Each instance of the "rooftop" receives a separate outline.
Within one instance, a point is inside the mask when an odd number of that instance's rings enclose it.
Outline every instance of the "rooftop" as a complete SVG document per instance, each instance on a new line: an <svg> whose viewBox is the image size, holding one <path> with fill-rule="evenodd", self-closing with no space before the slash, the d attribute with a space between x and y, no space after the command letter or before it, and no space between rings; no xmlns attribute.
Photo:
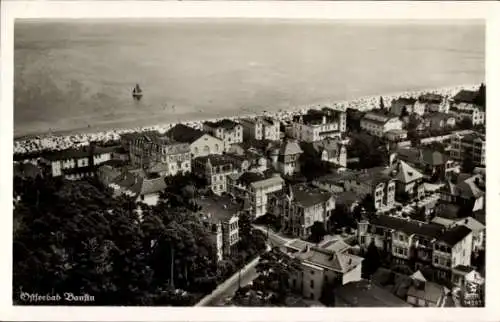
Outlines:
<svg viewBox="0 0 500 322"><path fill-rule="evenodd" d="M231 158L230 158L225 155L210 155L206 156L202 156L194 159L197 161L201 162L205 164L208 162L213 166L229 165L227 164L233 165L235 161Z"/></svg>
<svg viewBox="0 0 500 322"><path fill-rule="evenodd" d="M462 240L468 235L472 232L468 227L462 226L456 226L452 228L445 231L438 239L447 243L448 245L453 246Z"/></svg>
<svg viewBox="0 0 500 322"><path fill-rule="evenodd" d="M303 207L307 208L325 202L334 196L332 193L321 190L317 188L309 187L303 184L299 184L292 187L293 194L294 198L294 201Z"/></svg>
<svg viewBox="0 0 500 322"><path fill-rule="evenodd" d="M444 226L434 223L429 223L419 222L412 220L389 216L387 215L379 215L370 220L370 224L377 226L393 229L397 231L401 231L409 235L414 234L431 238L438 238L442 235L445 230Z"/></svg>
<svg viewBox="0 0 500 322"><path fill-rule="evenodd" d="M300 260L323 268L335 271L344 273L348 272L362 263L363 258L353 255L347 253L343 253L328 249L320 247L309 247L301 252L295 254L295 257Z"/></svg>
<svg viewBox="0 0 500 322"><path fill-rule="evenodd" d="M228 195L222 196L214 196L196 199L195 201L202 209L198 212L208 217L205 218L207 221L214 222L226 221L233 217L238 215L238 212L242 209L242 205Z"/></svg>
<svg viewBox="0 0 500 322"><path fill-rule="evenodd" d="M223 128L227 130L231 130L235 128L238 124L237 122L228 119L224 119L219 121L213 122L208 121L204 123L206 125L213 128Z"/></svg>
<svg viewBox="0 0 500 322"><path fill-rule="evenodd" d="M356 282L351 282L337 288L336 287L335 296L336 299L335 304L339 307L410 307L410 305L394 295L390 292L380 287L365 280L363 280Z"/></svg>
<svg viewBox="0 0 500 322"><path fill-rule="evenodd" d="M279 154L285 156L300 154L303 152L301 148L298 143L294 140L286 140L284 143L283 141L279 150Z"/></svg>
<svg viewBox="0 0 500 322"><path fill-rule="evenodd" d="M207 133L204 132L190 127L183 124L176 124L175 126L168 131L167 131L166 135L170 137L174 140L179 142L188 143L192 143Z"/></svg>
<svg viewBox="0 0 500 322"><path fill-rule="evenodd" d="M460 103L464 103L475 104L477 97L479 93L476 91L465 90L461 90L453 97L453 101Z"/></svg>
<svg viewBox="0 0 500 322"><path fill-rule="evenodd" d="M403 98L401 97L392 101L392 105L413 105L416 101L416 99L414 98Z"/></svg>
<svg viewBox="0 0 500 322"><path fill-rule="evenodd" d="M428 93L427 93L420 96L419 95L418 101L428 103L441 103L443 100L443 96L438 94Z"/></svg>
<svg viewBox="0 0 500 322"><path fill-rule="evenodd" d="M388 121L397 117L396 115L392 114L388 111L384 110L384 111L377 110L373 110L369 112L368 112L364 115L363 120L381 124L384 124L388 122Z"/></svg>

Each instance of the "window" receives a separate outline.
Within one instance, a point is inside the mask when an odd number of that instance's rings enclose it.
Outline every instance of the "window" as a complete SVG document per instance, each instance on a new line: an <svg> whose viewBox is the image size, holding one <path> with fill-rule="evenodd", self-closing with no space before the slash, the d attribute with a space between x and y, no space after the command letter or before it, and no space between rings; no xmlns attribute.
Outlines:
<svg viewBox="0 0 500 322"><path fill-rule="evenodd" d="M439 257L434 257L434 264L438 264L439 263L438 258Z"/></svg>
<svg viewBox="0 0 500 322"><path fill-rule="evenodd" d="M313 274L314 276L315 272L311 270L310 272L312 276Z"/></svg>
<svg viewBox="0 0 500 322"><path fill-rule="evenodd" d="M311 280L310 282L310 286L313 290L314 288L314 280Z"/></svg>

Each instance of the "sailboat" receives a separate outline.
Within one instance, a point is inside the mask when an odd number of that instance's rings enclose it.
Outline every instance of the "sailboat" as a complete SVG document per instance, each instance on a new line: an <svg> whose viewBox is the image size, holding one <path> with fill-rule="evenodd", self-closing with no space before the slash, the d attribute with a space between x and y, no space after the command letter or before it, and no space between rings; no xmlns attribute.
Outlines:
<svg viewBox="0 0 500 322"><path fill-rule="evenodd" d="M134 99L139 100L141 99L143 95L142 90L139 85L137 83L132 92L132 95Z"/></svg>

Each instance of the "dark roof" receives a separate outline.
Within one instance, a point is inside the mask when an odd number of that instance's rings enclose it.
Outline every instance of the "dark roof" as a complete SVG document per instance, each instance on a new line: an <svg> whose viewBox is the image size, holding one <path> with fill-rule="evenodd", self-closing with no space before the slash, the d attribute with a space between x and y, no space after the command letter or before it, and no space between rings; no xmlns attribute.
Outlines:
<svg viewBox="0 0 500 322"><path fill-rule="evenodd" d="M362 281L348 283L335 289L336 306L353 307L410 307L410 305L394 295L390 292L376 285L365 280L360 280Z"/></svg>
<svg viewBox="0 0 500 322"><path fill-rule="evenodd" d="M266 179L266 177L264 174L252 172L245 172L238 178L238 182L240 182L244 184L244 185L248 185L254 182L257 182Z"/></svg>
<svg viewBox="0 0 500 322"><path fill-rule="evenodd" d="M474 104L476 101L478 94L478 92L476 91L464 90L460 90L453 98L453 100L456 102L463 103L467 103Z"/></svg>
<svg viewBox="0 0 500 322"><path fill-rule="evenodd" d="M425 117L432 119L439 120L437 121L444 120L446 121L451 118L455 118L455 116L451 114L447 113L439 112L432 112L434 113L430 113Z"/></svg>
<svg viewBox="0 0 500 322"><path fill-rule="evenodd" d="M443 99L443 96L438 94L428 93L422 95L417 99L421 102L436 103L441 103Z"/></svg>
<svg viewBox="0 0 500 322"><path fill-rule="evenodd" d="M401 218L393 217L386 215L379 215L370 220L370 222L372 225L384 227L392 229L403 232L410 235L413 234L419 235L431 238L437 238L443 234L445 227L434 223L428 223L418 222Z"/></svg>
<svg viewBox="0 0 500 322"><path fill-rule="evenodd" d="M321 109L323 110L316 110L312 109L308 110L306 114L294 116L293 120L297 123L301 119L304 124L321 124L323 121L323 117L325 117L326 123L336 122L341 112L332 109L326 108Z"/></svg>
<svg viewBox="0 0 500 322"><path fill-rule="evenodd" d="M234 121L228 119L224 119L219 121L213 122L208 121L204 123L213 128L221 128L228 129L228 130L232 129L238 125L238 123Z"/></svg>
<svg viewBox="0 0 500 322"><path fill-rule="evenodd" d="M422 289L418 288L413 285L410 286L407 293L408 296L412 296L418 299L425 299L423 300L437 304L440 299L445 295L444 291L444 287L438 284L428 281L425 282L423 282L424 286Z"/></svg>
<svg viewBox="0 0 500 322"><path fill-rule="evenodd" d="M225 155L207 155L209 156L204 156L196 158L194 159L206 164L210 159L211 166L215 166L225 165L229 164L234 165L234 159L230 158Z"/></svg>
<svg viewBox="0 0 500 322"><path fill-rule="evenodd" d="M138 194L139 195L146 195L156 193L163 191L167 187L165 181L163 177L156 177L158 178L150 179L142 178L138 181L138 185L134 186L132 190L134 192Z"/></svg>
<svg viewBox="0 0 500 322"><path fill-rule="evenodd" d="M202 218L206 221L215 223L228 220L237 214L241 210L243 205L231 197L227 195L221 196L212 195L212 196L203 198L199 198L195 200L196 204L203 208L198 212L205 215L210 214L210 217Z"/></svg>
<svg viewBox="0 0 500 322"><path fill-rule="evenodd" d="M416 101L416 99L414 98L404 98L400 97L392 102L393 105L413 105Z"/></svg>
<svg viewBox="0 0 500 322"><path fill-rule="evenodd" d="M205 134L205 132L190 127L183 124L177 124L166 133L166 135L170 137L174 140L180 142L187 143L191 143L195 141Z"/></svg>
<svg viewBox="0 0 500 322"><path fill-rule="evenodd" d="M300 184L292 187L294 196L294 200L299 204L306 208L313 206L317 204L325 202L333 196L333 193L326 192L316 188L305 187L304 185Z"/></svg>
<svg viewBox="0 0 500 322"><path fill-rule="evenodd" d="M445 231L444 234L438 239L447 243L448 245L453 246L462 240L469 234L473 231L469 229L469 228L465 226L459 225Z"/></svg>
<svg viewBox="0 0 500 322"><path fill-rule="evenodd" d="M474 270L474 268L470 266L460 265L456 265L458 266L453 267L453 270L457 270L461 272L468 273L469 273Z"/></svg>

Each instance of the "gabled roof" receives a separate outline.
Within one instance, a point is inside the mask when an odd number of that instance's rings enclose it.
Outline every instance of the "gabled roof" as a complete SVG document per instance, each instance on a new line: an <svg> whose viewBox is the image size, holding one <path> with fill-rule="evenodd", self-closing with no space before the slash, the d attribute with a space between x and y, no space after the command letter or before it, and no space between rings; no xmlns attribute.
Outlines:
<svg viewBox="0 0 500 322"><path fill-rule="evenodd" d="M212 166L217 166L226 165L231 164L229 165L234 165L234 160L235 159L229 158L225 155L209 155L207 156L203 156L195 158L195 160L201 162L205 164L209 161Z"/></svg>
<svg viewBox="0 0 500 322"><path fill-rule="evenodd" d="M326 269L328 269L343 273L349 272L350 270L359 265L360 265L363 259L357 256L346 253L337 252L323 248L317 247L311 247L304 252L297 253L295 257L302 261L308 262Z"/></svg>
<svg viewBox="0 0 500 322"><path fill-rule="evenodd" d="M285 156L292 155L301 154L303 151L297 142L293 140L286 140L283 144L282 142L279 152L279 154Z"/></svg>
<svg viewBox="0 0 500 322"><path fill-rule="evenodd" d="M192 143L207 133L204 132L190 127L183 124L177 124L172 128L166 132L166 136L170 137L174 140L179 142L188 143Z"/></svg>
<svg viewBox="0 0 500 322"><path fill-rule="evenodd" d="M442 121L440 120L446 121L452 118L454 119L455 117L454 115L447 113L438 112L435 112L428 114L426 117L432 120L437 121Z"/></svg>
<svg viewBox="0 0 500 322"><path fill-rule="evenodd" d="M139 195L146 195L156 193L158 193L166 189L167 186L163 177L160 177L152 179L142 178L139 180L139 184L132 189L132 191L137 193Z"/></svg>
<svg viewBox="0 0 500 322"><path fill-rule="evenodd" d="M401 182L405 184L413 182L422 179L423 177L422 173L405 162L400 160L398 162L384 172L392 176L396 180Z"/></svg>
<svg viewBox="0 0 500 322"><path fill-rule="evenodd" d="M423 288L418 288L413 285L410 286L407 293L407 296L411 296L416 298L425 300L425 301L437 304L441 298L445 294L444 287L438 284L428 281L423 280L424 285Z"/></svg>

